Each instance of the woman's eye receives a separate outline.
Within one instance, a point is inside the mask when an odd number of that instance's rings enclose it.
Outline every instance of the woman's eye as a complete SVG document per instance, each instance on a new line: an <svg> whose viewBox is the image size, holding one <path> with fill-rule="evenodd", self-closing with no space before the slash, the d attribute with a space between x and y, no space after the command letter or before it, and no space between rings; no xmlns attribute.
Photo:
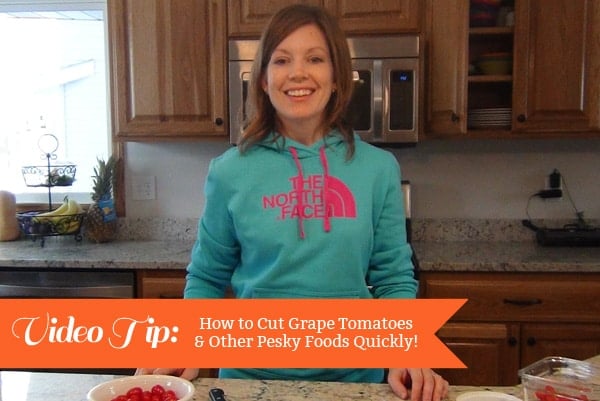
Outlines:
<svg viewBox="0 0 600 401"><path fill-rule="evenodd" d="M286 59L282 58L275 58L277 59L273 59L272 63L278 65L282 65L286 63L287 61Z"/></svg>
<svg viewBox="0 0 600 401"><path fill-rule="evenodd" d="M309 60L312 63L319 63L323 62L323 58L316 56L312 56L314 57L310 57Z"/></svg>

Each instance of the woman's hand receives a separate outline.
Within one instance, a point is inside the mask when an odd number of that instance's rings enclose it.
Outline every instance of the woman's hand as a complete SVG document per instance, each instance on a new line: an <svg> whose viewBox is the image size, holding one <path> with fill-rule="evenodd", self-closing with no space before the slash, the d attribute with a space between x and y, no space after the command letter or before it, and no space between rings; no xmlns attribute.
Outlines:
<svg viewBox="0 0 600 401"><path fill-rule="evenodd" d="M166 375L177 376L191 381L198 377L199 373L199 369L193 368L138 368L135 373L135 375L146 375L150 374L161 375Z"/></svg>
<svg viewBox="0 0 600 401"><path fill-rule="evenodd" d="M445 379L430 369L410 368L390 368L388 375L388 382L391 388L396 395L403 399L408 399L410 394L410 401L439 401L445 398L448 392L449 384Z"/></svg>

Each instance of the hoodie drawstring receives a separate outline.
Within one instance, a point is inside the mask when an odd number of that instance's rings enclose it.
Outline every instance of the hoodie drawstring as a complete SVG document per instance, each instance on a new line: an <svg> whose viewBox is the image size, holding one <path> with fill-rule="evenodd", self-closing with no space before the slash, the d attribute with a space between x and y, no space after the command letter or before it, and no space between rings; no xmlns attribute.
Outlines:
<svg viewBox="0 0 600 401"><path fill-rule="evenodd" d="M293 157L298 173L298 177L300 181L295 190L297 194L297 199L299 211L298 216L298 227L300 238L303 239L305 238L304 226L303 217L303 197L302 193L304 180L301 163L300 162L297 151L294 147L290 147L289 149Z"/></svg>
<svg viewBox="0 0 600 401"><path fill-rule="evenodd" d="M299 234L301 239L305 239L304 223L303 212L304 214L303 199L303 192L304 178L301 163L299 159L297 150L293 147L289 147L290 152L292 155L298 174L299 183L296 187L295 190L297 197L297 204L299 209L298 218L298 226ZM325 146L322 146L319 151L320 159L323 169L323 193L324 213L323 228L325 232L330 232L331 228L331 225L327 200L329 174L328 163L325 151Z"/></svg>
<svg viewBox="0 0 600 401"><path fill-rule="evenodd" d="M325 147L323 145L320 149L320 159L323 169L323 182L324 180L323 189L323 199L325 212L324 221L323 223L325 232L330 232L331 226L328 205L327 201L328 197L328 188L329 174L328 163L325 151Z"/></svg>

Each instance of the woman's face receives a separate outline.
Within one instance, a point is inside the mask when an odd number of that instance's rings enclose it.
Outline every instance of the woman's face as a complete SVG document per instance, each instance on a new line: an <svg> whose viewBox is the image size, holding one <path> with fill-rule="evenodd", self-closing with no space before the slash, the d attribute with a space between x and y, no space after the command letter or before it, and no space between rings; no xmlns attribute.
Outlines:
<svg viewBox="0 0 600 401"><path fill-rule="evenodd" d="M316 129L322 123L325 108L335 88L333 77L333 67L327 43L321 30L315 25L306 25L294 31L279 44L271 55L262 83L262 88L266 91L284 129L301 126L305 127L309 124ZM310 135L315 133L306 133Z"/></svg>

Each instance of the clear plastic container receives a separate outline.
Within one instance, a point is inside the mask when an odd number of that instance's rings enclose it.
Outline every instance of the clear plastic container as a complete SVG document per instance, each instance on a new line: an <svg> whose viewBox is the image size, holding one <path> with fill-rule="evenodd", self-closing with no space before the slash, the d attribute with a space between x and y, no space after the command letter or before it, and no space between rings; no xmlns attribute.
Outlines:
<svg viewBox="0 0 600 401"><path fill-rule="evenodd" d="M551 356L538 361L520 370L519 374L523 387L524 401L600 401L600 366L586 362L562 357Z"/></svg>

